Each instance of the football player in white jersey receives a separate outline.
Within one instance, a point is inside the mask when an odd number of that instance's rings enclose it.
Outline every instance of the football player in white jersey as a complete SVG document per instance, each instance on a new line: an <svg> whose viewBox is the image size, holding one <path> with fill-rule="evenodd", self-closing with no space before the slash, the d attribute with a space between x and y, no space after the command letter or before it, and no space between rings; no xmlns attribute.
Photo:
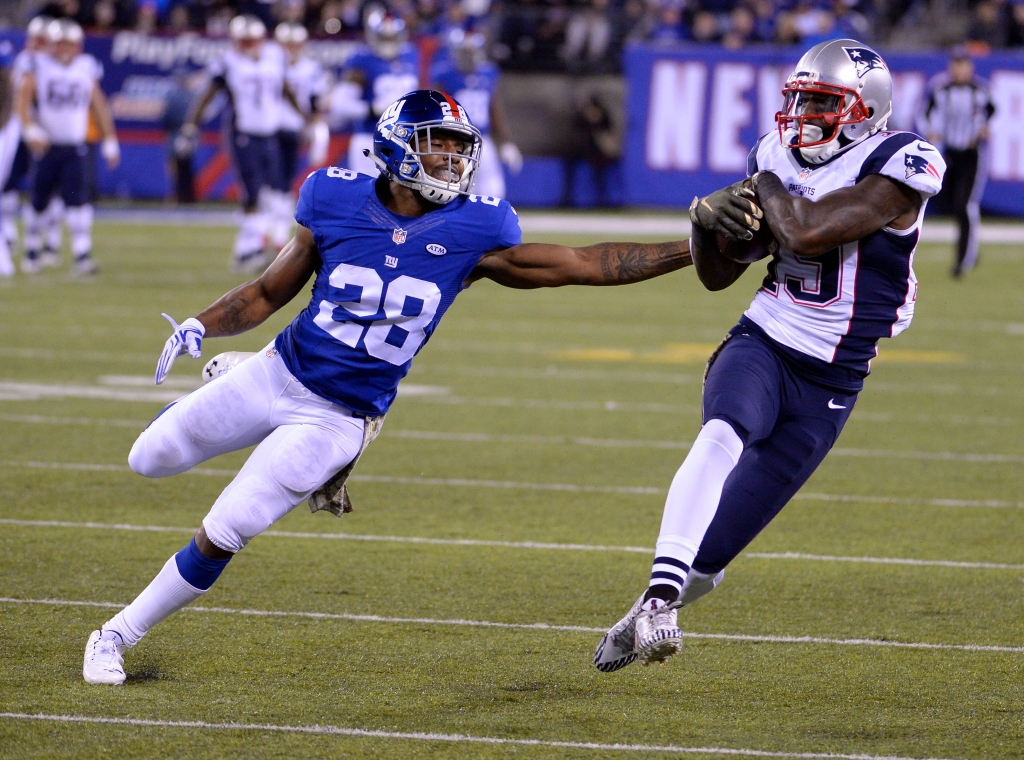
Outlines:
<svg viewBox="0 0 1024 760"><path fill-rule="evenodd" d="M30 172L32 165L31 152L21 135L13 163L6 179L0 186L3 190L0 196L0 232L6 239L12 254L16 249L18 236L17 217L22 214L19 186ZM24 48L16 55L11 68L14 90L14 102L16 106L24 76L32 70L34 57L37 52L46 52L48 45L46 30L52 18L45 16L37 16L30 21L27 27ZM44 215L45 245L39 260L43 267L58 265L61 240L61 222L63 214L63 202L58 196L51 201ZM20 118L17 122L20 134Z"/></svg>
<svg viewBox="0 0 1024 760"><path fill-rule="evenodd" d="M114 168L120 161L120 150L108 102L99 85L103 70L96 59L82 52L84 37L81 27L72 20L60 19L50 22L46 29L51 52L35 54L33 69L26 74L19 95L19 112L24 128L24 139L38 159L30 207L26 209L25 255L22 269L28 272L38 271L41 239L42 216L54 194L60 193L66 207L65 216L71 239L74 273L95 274L97 266L92 256L92 235L93 211L88 198L87 173L88 148L86 141L90 111L94 117L103 135L101 151L109 167Z"/></svg>
<svg viewBox="0 0 1024 760"><path fill-rule="evenodd" d="M312 121L309 131L308 170L317 169L326 159L329 140L327 125L320 116L329 87L329 76L320 63L303 54L308 35L306 28L299 23L282 23L275 28L275 40L287 53L286 82L303 110L299 111L286 102L281 114L278 136L281 165L278 185L271 190L269 205L272 218L270 236L275 251L279 251L291 237L295 207L295 199L291 185L299 173L300 148L307 125Z"/></svg>
<svg viewBox="0 0 1024 760"><path fill-rule="evenodd" d="M927 201L940 190L945 164L937 149L913 133L885 131L891 108L892 78L881 56L863 43L842 38L818 44L804 55L786 82L778 130L761 138L750 155L747 181L694 202L690 212L694 227L691 245L698 276L711 291L730 286L747 267L720 254L713 230L723 231L719 210L739 197L755 198L780 246L751 305L708 362L703 399L703 427L670 487L648 587L627 615L603 637L595 654L595 666L608 673L634 662L664 661L682 648L676 610L708 593L721 582L726 567L790 500L829 452L852 410L881 338L895 337L910 325L918 289L912 264ZM754 209L744 237L760 225Z"/></svg>
<svg viewBox="0 0 1024 760"><path fill-rule="evenodd" d="M268 192L279 186L281 167L278 134L281 116L286 102L298 111L302 110L286 82L286 58L283 49L275 44L266 44L266 27L255 16L237 16L230 22L229 31L234 47L215 59L209 66L210 83L194 105L181 130L185 138L195 138L204 112L218 92L225 91L230 98L233 118L231 143L234 161L242 186L243 216L235 242L233 265L237 271L260 271L270 262L265 251L270 221Z"/></svg>

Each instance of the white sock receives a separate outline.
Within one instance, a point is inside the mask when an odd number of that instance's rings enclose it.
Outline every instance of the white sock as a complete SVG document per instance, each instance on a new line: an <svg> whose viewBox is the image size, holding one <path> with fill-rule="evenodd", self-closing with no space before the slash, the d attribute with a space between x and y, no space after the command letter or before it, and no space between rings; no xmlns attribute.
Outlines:
<svg viewBox="0 0 1024 760"><path fill-rule="evenodd" d="M264 247L267 228L267 217L262 213L248 213L243 216L236 239L234 251L237 258L243 258L261 252Z"/></svg>
<svg viewBox="0 0 1024 760"><path fill-rule="evenodd" d="M62 229L61 224L65 209L64 203L62 199L58 197L54 197L50 202L43 214L44 220L43 226L45 231L45 241L47 249L60 252L62 239Z"/></svg>
<svg viewBox="0 0 1024 760"><path fill-rule="evenodd" d="M36 212L30 203L25 205L23 212L23 220L25 228L24 245L26 256L30 254L38 254L41 247L41 218L39 212Z"/></svg>
<svg viewBox="0 0 1024 760"><path fill-rule="evenodd" d="M92 249L92 232L94 212L92 205L87 204L79 207L71 207L66 209L65 215L70 233L72 253L76 259L82 258L90 253Z"/></svg>
<svg viewBox="0 0 1024 760"><path fill-rule="evenodd" d="M682 605L688 605L714 590L724 578L725 570L720 571L714 575L704 574L691 569L687 574L679 599Z"/></svg>
<svg viewBox="0 0 1024 760"><path fill-rule="evenodd" d="M199 598L205 591L197 589L186 582L179 573L175 557L172 555L155 578L139 595L133 602L103 625L102 631L114 631L119 635L126 646L134 646L146 633L150 628Z"/></svg>
<svg viewBox="0 0 1024 760"><path fill-rule="evenodd" d="M291 239L293 219L295 209L295 201L290 193L275 191L273 201L273 213L272 238L275 248L280 249Z"/></svg>
<svg viewBox="0 0 1024 760"><path fill-rule="evenodd" d="M18 191L10 191L0 195L0 233L7 241L9 246L13 247L17 240L18 234L17 223L17 219L20 209L20 197Z"/></svg>
<svg viewBox="0 0 1024 760"><path fill-rule="evenodd" d="M717 510L725 481L735 466L743 450L742 441L730 425L722 420L713 419L703 427L684 462L675 475L668 494L652 570L651 586L664 584L671 585L681 590L705 534Z"/></svg>

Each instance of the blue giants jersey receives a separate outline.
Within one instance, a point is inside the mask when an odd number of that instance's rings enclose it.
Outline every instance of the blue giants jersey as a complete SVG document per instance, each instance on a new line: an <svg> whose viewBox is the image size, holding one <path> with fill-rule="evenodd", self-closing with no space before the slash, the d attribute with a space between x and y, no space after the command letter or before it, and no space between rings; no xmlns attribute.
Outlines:
<svg viewBox="0 0 1024 760"><path fill-rule="evenodd" d="M485 252L520 244L521 233L516 212L507 202L479 196L463 196L418 218L396 216L379 201L375 189L376 179L332 167L311 173L301 188L295 220L313 232L322 262L315 279L310 303L276 339L276 346L292 374L310 390L360 414L373 416L385 413L395 398L399 381L408 373L413 356L423 347Z"/></svg>
<svg viewBox="0 0 1024 760"><path fill-rule="evenodd" d="M433 86L451 95L466 111L474 125L484 134L488 134L490 129L490 105L500 77L500 71L496 65L490 62L483 62L474 73L464 74L449 57L437 63L432 68L430 80Z"/></svg>

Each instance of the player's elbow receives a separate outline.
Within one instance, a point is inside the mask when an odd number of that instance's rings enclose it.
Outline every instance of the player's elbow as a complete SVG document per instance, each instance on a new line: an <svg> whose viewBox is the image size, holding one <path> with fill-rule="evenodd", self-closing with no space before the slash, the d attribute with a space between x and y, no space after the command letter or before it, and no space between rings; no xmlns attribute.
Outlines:
<svg viewBox="0 0 1024 760"><path fill-rule="evenodd" d="M820 231L795 224L787 224L772 229L781 246L798 256L811 257L822 254L834 247Z"/></svg>

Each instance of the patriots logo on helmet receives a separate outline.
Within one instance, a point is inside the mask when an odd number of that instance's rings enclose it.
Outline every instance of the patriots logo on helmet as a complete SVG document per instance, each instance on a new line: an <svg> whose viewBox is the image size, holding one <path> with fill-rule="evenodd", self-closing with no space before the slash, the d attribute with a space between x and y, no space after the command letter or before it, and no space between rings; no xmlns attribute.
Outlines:
<svg viewBox="0 0 1024 760"><path fill-rule="evenodd" d="M854 48L844 47L843 49L854 63L858 78L863 78L870 70L877 69L885 70L887 67L879 54L867 48Z"/></svg>
<svg viewBox="0 0 1024 760"><path fill-rule="evenodd" d="M922 156L907 153L905 159L906 175L906 179L910 179L913 176L919 174L928 174L932 176L936 179L940 178L938 170Z"/></svg>

